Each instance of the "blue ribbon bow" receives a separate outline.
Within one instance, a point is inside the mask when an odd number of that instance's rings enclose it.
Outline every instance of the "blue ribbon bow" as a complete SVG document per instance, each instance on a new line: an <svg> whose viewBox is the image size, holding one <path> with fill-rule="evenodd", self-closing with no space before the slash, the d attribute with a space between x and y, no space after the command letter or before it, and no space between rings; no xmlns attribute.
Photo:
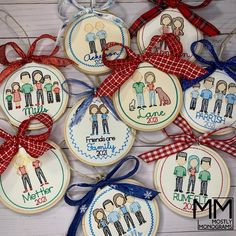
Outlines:
<svg viewBox="0 0 236 236"><path fill-rule="evenodd" d="M223 71L227 73L232 79L236 81L236 56L233 57L225 61L221 61L216 53L216 52L213 46L208 40L205 39L194 42L191 46L191 50L197 61L198 61L209 66L206 68L207 72L207 73L191 81L183 79L181 83L182 85L183 90L185 90L191 87L195 84L200 82L208 77L212 74L218 69ZM195 52L196 48L196 44L200 43L209 51L212 56L214 60L208 60L199 55Z"/></svg>
<svg viewBox="0 0 236 236"><path fill-rule="evenodd" d="M124 180L134 175L137 171L139 167L140 163L136 157L132 156L128 156L121 160L104 179L100 180L98 183L92 184L83 183L79 184L74 184L69 187L64 198L66 203L72 206L78 206L78 209L71 224L67 233L68 236L75 236L78 227L83 217L93 200L95 196L98 189L108 186L124 193L127 195L133 196L141 199L148 200L152 200L158 195L157 191L144 187L133 184L127 183L118 183L119 181ZM76 200L71 199L68 195L68 191L75 187L92 188L82 199ZM112 177L123 165L132 160L136 162L134 168L126 174L122 176L118 177Z"/></svg>
<svg viewBox="0 0 236 236"><path fill-rule="evenodd" d="M86 82L75 79L68 79L62 83L62 88L67 94L74 95L80 98L87 96L85 97L87 97L81 104L77 109L74 117L70 125L71 125L72 128L73 126L78 124L81 120L85 114L86 111L92 102L95 96L97 88L95 88L86 83ZM109 97L104 96L100 97L100 98L103 104L105 104L108 108L113 116L114 116L116 120L120 120L120 119L115 110L112 102ZM82 87L83 88L88 89L82 92L76 93L69 92L65 86L65 84L72 85L78 85Z"/></svg>

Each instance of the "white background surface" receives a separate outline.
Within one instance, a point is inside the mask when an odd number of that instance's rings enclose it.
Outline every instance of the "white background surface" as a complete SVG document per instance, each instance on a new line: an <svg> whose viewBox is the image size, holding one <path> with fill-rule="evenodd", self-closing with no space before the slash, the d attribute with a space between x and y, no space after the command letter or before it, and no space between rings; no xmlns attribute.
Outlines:
<svg viewBox="0 0 236 236"><path fill-rule="evenodd" d="M0 235L7 236L11 236L15 235L22 236L60 236L65 235L76 210L75 208L69 206L62 200L58 205L46 212L36 215L30 216L20 215L9 210L0 203ZM57 14L57 0L0 0L0 9L5 9L17 19L27 32L32 42L40 34L47 33L56 35L61 24ZM172 236L195 236L199 235L206 236L231 236L235 235L235 231L231 232L201 232L197 231L197 222L191 219L187 219L177 215L172 212L157 198L160 210L160 223L158 235L163 236L171 235ZM198 10L197 13L213 23L222 31L223 35L211 39L215 46L218 47L221 41L236 25L236 18L235 14L236 4L236 0L214 0L210 6L204 9ZM148 3L147 0L119 0L116 5L112 10L112 12L124 19L129 26L137 17L152 7L153 5ZM16 42L25 49L27 49L27 42L24 35L20 29L15 32L0 22L0 45L12 40ZM135 178L149 187L153 187L153 170L154 164L149 165L142 163L141 168ZM236 159L220 152L230 169L231 177L231 187L230 196L236 198ZM63 148L73 167L85 173L96 175L96 170L81 163L72 156L65 146ZM51 139L59 144L63 141L63 127L65 115L55 124ZM86 79L86 76L77 71L72 66L62 70L67 78L71 78ZM232 56L236 55L236 35L228 45L224 53L224 58L228 58ZM153 148L154 144L149 146L137 141L132 150L131 154L139 154ZM72 182L88 181L88 179L83 178L76 173L72 173ZM160 139L160 135L153 133L146 137L153 141ZM77 98L71 98L68 110L75 102ZM99 168L99 172L106 172L109 168ZM132 48L136 50L135 38L132 42ZM82 236L83 234L80 227L77 235ZM187 1L193 4L202 1ZM143 132L139 137L144 136ZM84 3L89 1L82 0ZM4 16L1 12L0 16Z"/></svg>

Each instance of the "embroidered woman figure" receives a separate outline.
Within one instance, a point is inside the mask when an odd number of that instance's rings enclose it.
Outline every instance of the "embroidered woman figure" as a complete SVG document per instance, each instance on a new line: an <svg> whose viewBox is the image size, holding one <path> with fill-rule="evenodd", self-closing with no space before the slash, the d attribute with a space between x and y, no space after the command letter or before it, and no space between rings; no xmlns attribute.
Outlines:
<svg viewBox="0 0 236 236"><path fill-rule="evenodd" d="M168 14L163 14L161 17L160 21L161 29L161 34L171 33L172 17ZM168 49L167 48L167 44L163 41L161 41L160 44L160 48L161 50L164 44L164 50Z"/></svg>
<svg viewBox="0 0 236 236"><path fill-rule="evenodd" d="M103 104L102 103L99 107L99 110L101 114L102 122L103 130L104 134L110 134L109 131L108 120L106 119L110 118L108 116L109 111L105 105Z"/></svg>
<svg viewBox="0 0 236 236"><path fill-rule="evenodd" d="M39 70L35 70L32 74L32 79L33 83L35 86L36 90L37 102L36 106L44 105L44 101L43 86L44 80L43 73Z"/></svg>
<svg viewBox="0 0 236 236"><path fill-rule="evenodd" d="M226 93L227 89L227 83L223 80L219 80L216 85L215 94L214 98L215 97L216 98L213 112L215 113L217 112L219 116L220 115L220 111L221 112L223 99ZM218 110L218 112L216 111Z"/></svg>
<svg viewBox="0 0 236 236"><path fill-rule="evenodd" d="M149 93L149 97L150 103L149 107L156 106L157 106L156 103L156 99L155 84L156 80L155 75L153 72L146 72L144 76L145 82L147 86Z"/></svg>
<svg viewBox="0 0 236 236"><path fill-rule="evenodd" d="M13 101L15 103L16 109L20 109L21 107L21 101L20 84L17 82L13 82L11 86L12 89Z"/></svg>
<svg viewBox="0 0 236 236"><path fill-rule="evenodd" d="M191 194L194 194L195 185L196 181L196 175L199 171L200 160L199 160L198 156L194 155L192 155L189 157L188 164L188 173L189 177L187 191L186 193L189 194L190 192L190 187L191 189Z"/></svg>
<svg viewBox="0 0 236 236"><path fill-rule="evenodd" d="M41 168L41 162L37 159L32 162L32 166L34 167L36 175L40 183L41 187L45 184L45 185L48 184L47 180ZM43 182L44 179L44 184Z"/></svg>
<svg viewBox="0 0 236 236"><path fill-rule="evenodd" d="M184 19L181 17L175 17L177 18L173 18L172 30L175 36L177 36L177 37L180 41L180 37L184 35L183 28L184 30Z"/></svg>
<svg viewBox="0 0 236 236"><path fill-rule="evenodd" d="M100 229L102 229L105 236L112 236L111 232L108 226L109 222L108 221L105 213L103 209L99 208L101 209L96 209L93 211L93 215L94 219L97 224L97 228Z"/></svg>
<svg viewBox="0 0 236 236"><path fill-rule="evenodd" d="M98 135L98 118L97 116L99 112L99 109L97 105L93 104L91 106L90 104L89 111L90 116L91 114L92 126L92 131L91 135L96 135L94 134Z"/></svg>
<svg viewBox="0 0 236 236"><path fill-rule="evenodd" d="M131 224L134 229L135 227L135 225L131 216L126 206L125 205L127 201L126 197L120 193L118 193L114 195L113 200L114 203L116 207L120 209L120 211L122 214L127 225L128 229L128 232L131 228Z"/></svg>

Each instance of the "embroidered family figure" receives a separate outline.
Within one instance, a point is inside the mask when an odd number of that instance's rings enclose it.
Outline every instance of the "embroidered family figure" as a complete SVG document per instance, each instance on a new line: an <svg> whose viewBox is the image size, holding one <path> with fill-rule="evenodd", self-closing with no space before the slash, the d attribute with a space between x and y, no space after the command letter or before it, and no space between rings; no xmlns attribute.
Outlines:
<svg viewBox="0 0 236 236"><path fill-rule="evenodd" d="M24 189L23 193L26 193L33 190L32 184L28 173L27 166L30 162L31 163L37 177L39 181L41 188L44 184L45 185L49 184L47 180L41 167L42 165L42 164L38 159L31 161L31 158L22 154L18 154L15 159L14 162L14 166L17 170L17 174L22 177L21 178L23 185Z"/></svg>
<svg viewBox="0 0 236 236"><path fill-rule="evenodd" d="M108 199L103 202L103 208L95 209L93 212L93 216L95 221L96 221L98 229L102 229L105 236L112 236L111 229L110 231L109 224L113 224L119 236L127 234L125 233L124 226L120 223L122 216L127 226L127 232L131 231L131 230L136 228L134 221L131 215L132 214L134 214L137 219L139 223L139 225L146 223L146 222L141 211L141 205L137 202L133 196L129 196L121 194L122 193L118 193L114 195L112 200ZM108 216L107 216L105 212L107 212ZM126 205L129 204L129 206Z"/></svg>
<svg viewBox="0 0 236 236"><path fill-rule="evenodd" d="M110 134L108 122L109 117L108 115L109 111L107 107L103 104L102 104L99 106L95 105L97 104L91 104L89 108L89 114L91 115L92 127L92 131L91 135L99 135L98 114L99 115L101 116L103 130L103 134Z"/></svg>
<svg viewBox="0 0 236 236"><path fill-rule="evenodd" d="M163 14L161 17L160 21L161 29L161 34L172 33L180 40L180 37L184 35L184 30L183 32L184 26L184 19L181 17L176 17L172 18L171 15L167 14ZM159 49L162 49L167 50L167 44L163 41L159 43Z"/></svg>
<svg viewBox="0 0 236 236"><path fill-rule="evenodd" d="M45 105L44 96L44 92L46 92L47 100L48 104L54 103L54 95L56 99L56 103L61 101L60 92L61 90L57 81L52 82L51 76L47 75L43 76L43 74L40 70L36 70L32 72L32 76L29 72L25 71L20 74L20 82L13 82L11 85L11 89L7 88L5 92L6 96L5 98L7 103L8 111L13 110L13 102L16 109L21 109L22 103L22 96L24 97L25 103L25 108L32 107L34 106L32 93L35 92L36 97L36 101L35 106L39 107ZM32 77L32 81L31 78Z"/></svg>
<svg viewBox="0 0 236 236"><path fill-rule="evenodd" d="M100 44L101 50L101 51L105 48L107 35L106 31L104 30L105 26L102 21L97 21L93 27L93 25L89 23L84 26L84 30L86 33L86 34L85 38L89 45L90 53L91 54L95 54L96 57L98 52L97 50L96 41L98 39ZM97 30L96 31L96 32L93 31Z"/></svg>
<svg viewBox="0 0 236 236"><path fill-rule="evenodd" d="M222 111L223 102L227 103L226 104L226 108L224 117L232 118L233 114L233 109L236 102L236 83L231 83L227 84L227 82L223 80L219 80L216 84L215 88L215 92L214 96L211 90L214 86L215 78L211 77L209 77L204 80L203 85L204 87L201 92L199 91L201 86L200 83L193 85L191 93L190 110L195 110L197 105L198 99L200 98L202 99L201 104L201 108L199 112L203 113L208 114L209 110L209 104L214 98L214 107L212 111L214 113L220 116L220 115Z"/></svg>
<svg viewBox="0 0 236 236"><path fill-rule="evenodd" d="M178 165L179 166L176 166L174 170L174 174L176 177L176 185L175 192L178 192L182 193L183 191L183 182L184 178L188 175L189 176L188 180L188 184L186 193L189 194L191 188L191 194L195 194L195 188L197 175L198 173L198 178L200 182L200 195L208 196L207 191L208 187L208 183L211 179L211 175L209 171L208 170L210 169L211 165L211 158L209 157L203 157L200 161L198 156L194 155L189 156L188 161L187 170L185 166L187 162L187 153L185 152L181 152L176 155L176 161ZM202 170L199 172L200 165Z"/></svg>
<svg viewBox="0 0 236 236"><path fill-rule="evenodd" d="M161 87L155 87L156 79L156 75L152 72L147 72L144 74L144 78L145 84L142 82L143 78L142 74L137 70L136 70L132 77L132 78L135 82L132 84L132 88L136 95L136 102L135 102L134 98L130 103L129 106L129 110L133 112L136 107L136 103L137 104L137 109L144 108L148 107L146 105L144 93L147 91L149 96L149 107L157 106L157 98L156 94L158 95L159 103L160 107L161 106L171 105L171 101L169 97L163 90Z"/></svg>

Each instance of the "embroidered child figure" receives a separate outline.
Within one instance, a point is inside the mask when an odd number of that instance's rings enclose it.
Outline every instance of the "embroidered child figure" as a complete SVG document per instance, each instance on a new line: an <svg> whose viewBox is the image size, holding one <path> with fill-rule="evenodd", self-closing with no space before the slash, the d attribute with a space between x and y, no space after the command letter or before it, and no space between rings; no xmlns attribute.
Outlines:
<svg viewBox="0 0 236 236"><path fill-rule="evenodd" d="M21 107L21 94L20 92L21 88L19 83L18 82L14 82L11 84L13 97L13 102L15 103L16 109L20 109Z"/></svg>
<svg viewBox="0 0 236 236"><path fill-rule="evenodd" d="M99 107L97 105L93 104L91 106L90 104L89 111L90 116L91 114L92 126L92 131L91 135L98 135L98 121Z"/></svg>
<svg viewBox="0 0 236 236"><path fill-rule="evenodd" d="M24 189L23 193L27 193L28 191L32 191L32 186L31 181L28 174L26 166L30 162L30 158L26 155L28 154L22 153L20 150L16 156L15 156L13 164L14 166L17 170L17 174L21 176L22 181Z"/></svg>
<svg viewBox="0 0 236 236"><path fill-rule="evenodd" d="M211 77L209 77L204 80L203 84L205 88L205 89L202 90L200 96L202 99L202 103L200 112L203 112L207 114L208 112L209 100L213 99L212 98L212 91L209 89L213 88L214 84L214 82L215 78Z"/></svg>
<svg viewBox="0 0 236 236"><path fill-rule="evenodd" d="M191 189L191 194L194 194L195 185L196 181L196 175L199 171L200 160L199 160L198 156L194 155L192 155L189 157L188 164L188 173L189 177L187 191L186 193L189 194L190 192L190 187Z"/></svg>
<svg viewBox="0 0 236 236"><path fill-rule="evenodd" d="M23 85L21 87L21 92L24 94L25 98L25 107L33 106L32 97L32 93L34 89L33 88L32 84L30 83L31 81L31 77L29 72L25 71L20 74L20 78L21 82Z"/></svg>
<svg viewBox="0 0 236 236"><path fill-rule="evenodd" d="M156 106L157 106L156 103L156 99L155 84L156 80L155 75L153 72L146 72L144 75L145 82L147 86L149 93L149 100L150 104L149 107Z"/></svg>
<svg viewBox="0 0 236 236"><path fill-rule="evenodd" d="M211 175L209 171L208 170L211 166L211 158L207 157L203 157L201 160L201 168L203 169L199 174L198 178L201 182L201 183L200 195L209 196L207 195L208 181L212 180L211 179Z"/></svg>
<svg viewBox="0 0 236 236"><path fill-rule="evenodd" d="M135 227L135 225L131 216L125 204L126 204L127 201L125 196L123 194L119 193L118 193L114 195L113 199L114 205L115 203L116 208L119 208L121 214L122 214L125 221L127 225L128 229L129 232L131 229L131 224L134 229Z"/></svg>
<svg viewBox="0 0 236 236"><path fill-rule="evenodd" d="M44 80L43 73L39 70L35 70L32 74L32 79L33 83L35 86L36 90L37 102L36 106L44 105L44 99L43 88Z"/></svg>
<svg viewBox="0 0 236 236"><path fill-rule="evenodd" d="M123 235L127 234L126 233L123 228L122 224L120 222L120 218L121 218L120 214L116 211L114 210L115 206L114 208L114 203L110 200L109 199L103 202L103 207L105 211L109 213L108 218L109 223L115 224L114 225L119 236Z"/></svg>
<svg viewBox="0 0 236 236"><path fill-rule="evenodd" d="M61 88L60 90L59 84L57 81L53 82L53 88L52 86L53 92L55 95L55 99L57 103L61 102L61 98L60 94Z"/></svg>
<svg viewBox="0 0 236 236"><path fill-rule="evenodd" d="M197 105L197 101L199 97L199 95L200 83L198 83L192 86L193 90L191 93L191 99L190 106L190 110L195 110Z"/></svg>
<svg viewBox="0 0 236 236"><path fill-rule="evenodd" d="M7 106L9 111L12 110L13 110L13 103L12 102L13 98L11 89L6 89L6 97L5 98L7 102Z"/></svg>
<svg viewBox="0 0 236 236"><path fill-rule="evenodd" d="M32 162L32 166L34 167L36 175L40 183L41 187L45 184L46 185L48 184L47 180L41 168L41 164L42 165L40 161L37 159ZM44 184L43 182L44 179Z"/></svg>
<svg viewBox="0 0 236 236"><path fill-rule="evenodd" d="M47 100L49 104L53 103L54 102L52 90L53 89L53 85L51 81L51 76L49 75L45 75L44 78L45 82L44 89L46 91L47 95Z"/></svg>
<svg viewBox="0 0 236 236"><path fill-rule="evenodd" d="M172 17L168 14L164 14L161 16L160 23L161 27L162 25L161 30L161 34L171 33L172 27ZM160 49L162 49L164 45L164 51L165 50L167 50L167 46L166 42L162 41L160 43Z"/></svg>
<svg viewBox="0 0 236 236"><path fill-rule="evenodd" d="M97 224L97 228L103 230L104 236L112 236L111 232L108 226L109 222L108 221L105 213L103 209L101 207L100 209L96 209L93 211L93 215L94 219Z"/></svg>
<svg viewBox="0 0 236 236"><path fill-rule="evenodd" d="M101 51L105 48L106 44L106 40L107 34L105 30L104 29L105 26L104 25L102 21L98 21L97 23L96 21L95 27L98 32L97 31L96 35L99 39L101 48Z"/></svg>
<svg viewBox="0 0 236 236"><path fill-rule="evenodd" d="M141 211L141 205L137 202L133 196L129 195L126 196L127 203L131 204L129 206L129 208L131 213L135 214L136 217L139 223L139 225L141 225L147 222L145 221L147 220L145 220Z"/></svg>
<svg viewBox="0 0 236 236"><path fill-rule="evenodd" d="M173 18L172 30L173 34L179 39L180 42L180 37L184 35L183 28L184 30L184 19L181 17L175 17L177 18Z"/></svg>
<svg viewBox="0 0 236 236"><path fill-rule="evenodd" d="M183 179L186 175L186 168L183 166L186 164L187 158L187 153L183 152L181 152L176 155L176 161L178 165L179 166L176 166L174 170L174 174L176 177L176 185L175 192L179 192L182 193L183 191Z"/></svg>
<svg viewBox="0 0 236 236"><path fill-rule="evenodd" d="M132 87L135 92L137 100L137 106L138 110L140 108L146 108L146 107L144 99L145 84L142 81L143 77L141 73L137 70L136 70L133 75L132 78L135 82Z"/></svg>
<svg viewBox="0 0 236 236"><path fill-rule="evenodd" d="M228 86L228 93L225 98L226 100L227 105L226 106L226 112L225 117L227 117L232 118L233 112L233 108L235 104L236 98L236 84L234 83L230 83Z"/></svg>
<svg viewBox="0 0 236 236"><path fill-rule="evenodd" d="M109 130L108 119L109 118L108 115L109 111L105 105L103 104L102 104L99 106L99 110L101 115L102 121L102 125L104 134L110 134Z"/></svg>
<svg viewBox="0 0 236 236"><path fill-rule="evenodd" d="M95 56L97 56L97 52L95 43L96 37L95 33L93 32L94 30L94 28L92 24L89 23L85 25L84 30L87 33L85 37L86 41L89 43L90 53L90 54L95 53Z"/></svg>

